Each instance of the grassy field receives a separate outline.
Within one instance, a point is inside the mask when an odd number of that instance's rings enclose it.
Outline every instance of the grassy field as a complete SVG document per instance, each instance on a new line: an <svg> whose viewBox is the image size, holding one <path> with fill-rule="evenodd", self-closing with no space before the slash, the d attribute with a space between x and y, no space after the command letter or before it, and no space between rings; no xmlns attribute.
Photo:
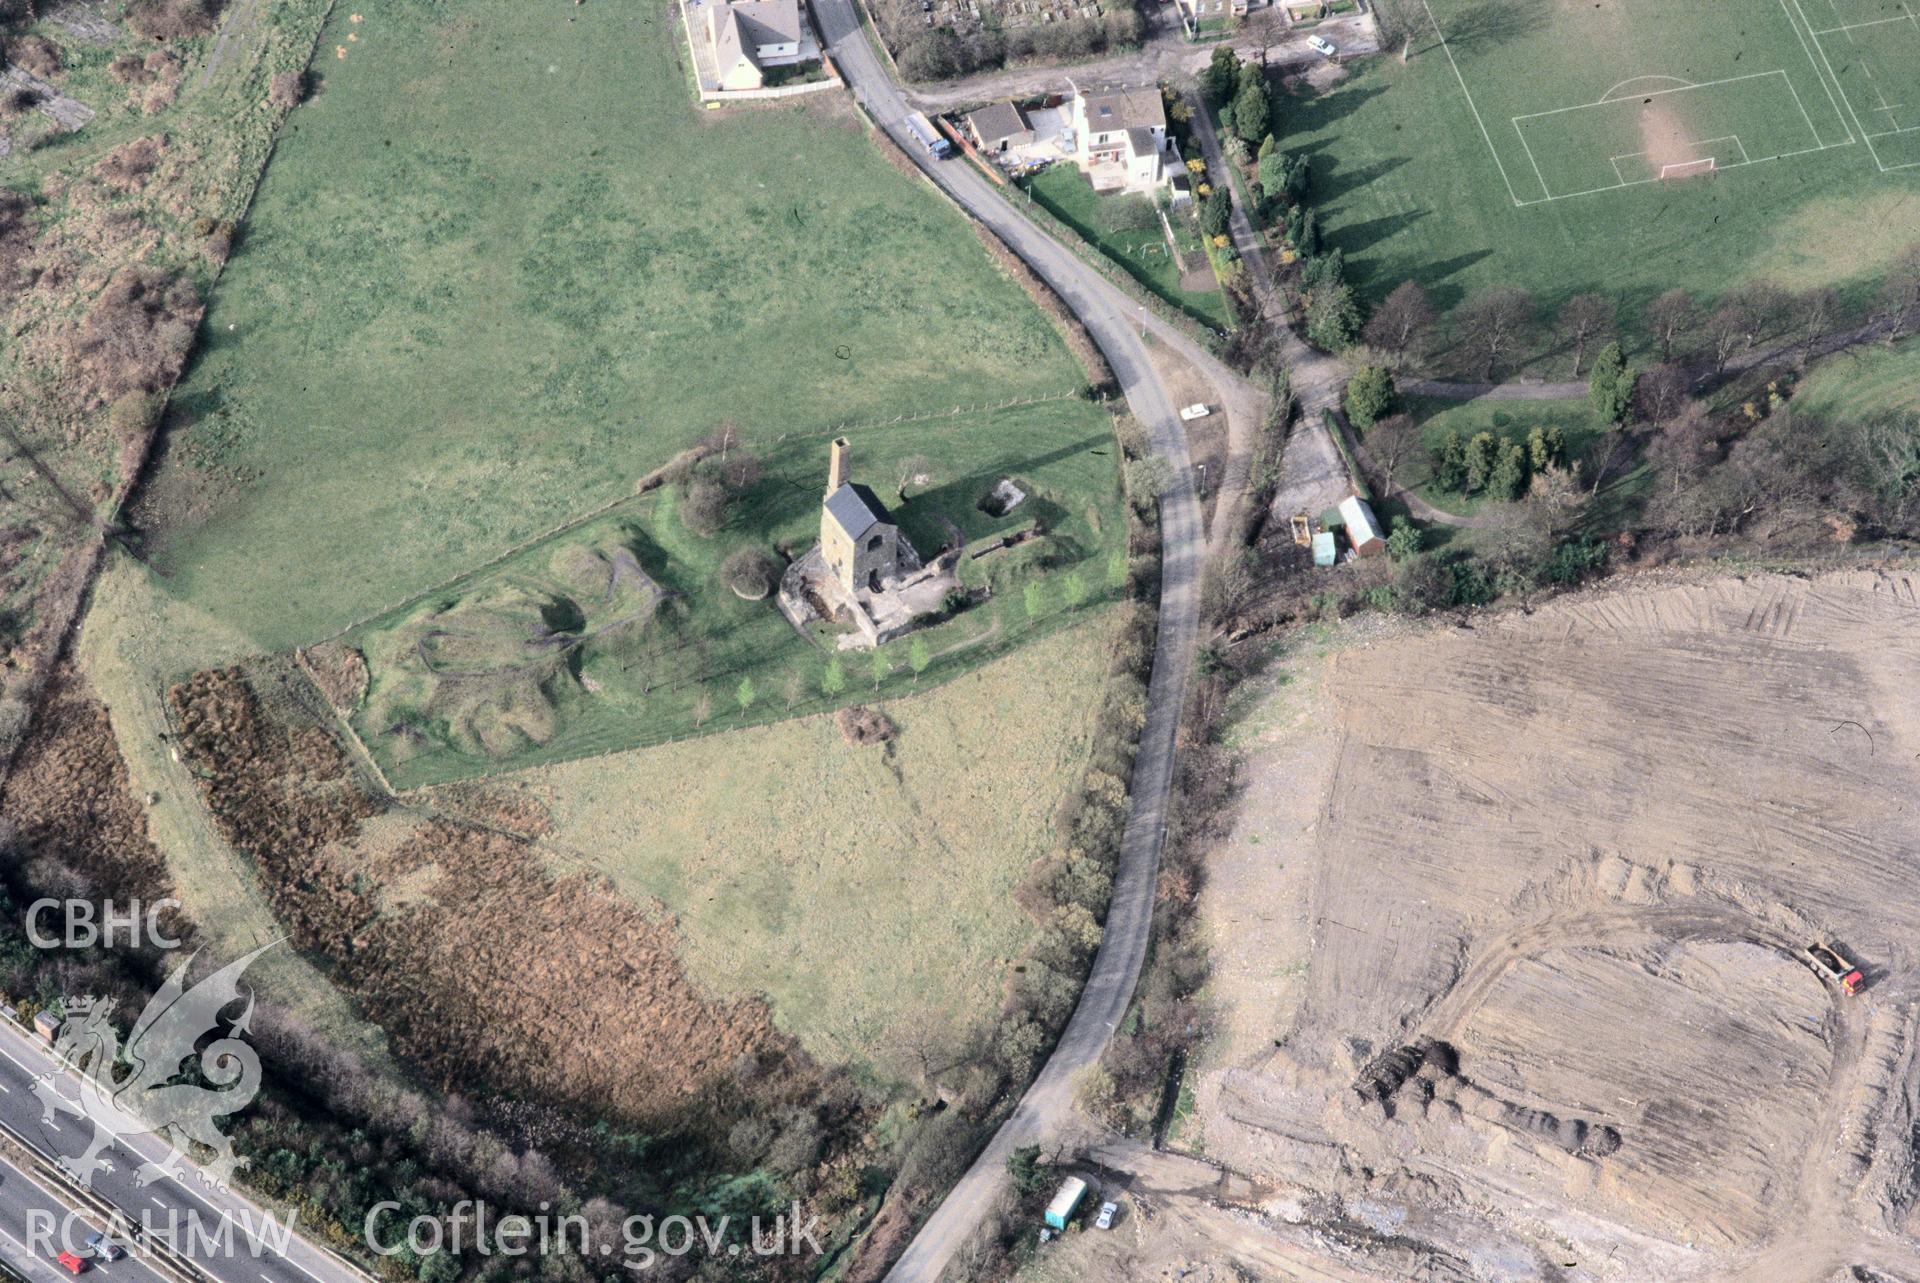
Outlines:
<svg viewBox="0 0 1920 1283"><path fill-rule="evenodd" d="M1681 286L1711 297L1744 280L1766 277L1794 289L1822 283L1862 289L1916 233L1909 211L1920 168L1881 172L1845 98L1831 83L1817 44L1792 6L1755 0L1677 7L1646 0L1620 0L1600 6L1513 0L1434 0L1444 46L1420 2L1391 6L1414 40L1412 61L1376 58L1327 91L1284 99L1285 145L1313 156L1314 193L1328 244L1340 248L1360 290L1375 300L1404 279L1421 279L1447 307L1477 286L1503 281L1527 286L1550 308L1576 292L1598 290L1620 299L1627 315L1664 288ZM1655 155L1675 163L1722 152L1756 163L1685 181L1641 182Z"/></svg>
<svg viewBox="0 0 1920 1283"><path fill-rule="evenodd" d="M70 120L90 112L77 129L65 130L40 109L28 109L4 125L11 148L0 168L0 188L38 200L10 241L6 256L38 263L43 270L0 291L0 320L9 338L0 348L0 407L19 443L81 504L104 506L122 484L126 447L105 411L100 379L74 358L74 339L110 275L134 264L178 274L203 291L219 270L203 220L232 220L242 215L272 143L281 113L262 106L273 74L304 66L326 6L322 0L230 5L239 37L213 58L216 36L196 34L160 44L123 25L102 27L99 38L77 36L64 23L75 15L43 4L39 21L17 28L57 49L59 69L46 74ZM0 500L0 525L8 545L0 558L0 637L9 640L23 625L65 615L63 607L44 596L46 571L71 552L81 532L54 518L66 505L33 471L21 469ZM149 171L112 184L98 176L97 165L150 139L156 163ZM145 82L130 84L108 72L111 63L131 58ZM94 16L118 19L118 6Z"/></svg>
<svg viewBox="0 0 1920 1283"><path fill-rule="evenodd" d="M1084 377L1044 317L980 250L958 214L886 165L841 97L720 113L696 111L675 58L679 35L656 5L543 6L483 0L454 9L398 1L337 9L321 43L319 93L293 116L212 307L197 361L176 401L171 451L145 506L169 589L272 649L313 638L452 576L577 513L612 499L678 449L730 419L759 442L919 410L1073 390Z"/></svg>
<svg viewBox="0 0 1920 1283"><path fill-rule="evenodd" d="M967 543L1044 522L1046 536L964 564L963 581L995 589L991 598L918 635L931 661L923 675L911 672L911 640L893 641L878 654L889 674L876 683L870 652L843 655L844 691L824 689L835 633L799 637L770 601L742 601L717 576L721 560L740 546L806 548L817 536L826 440L797 434L768 451L766 476L736 505L732 521L713 539L694 536L678 518L679 495L670 486L387 612L346 636L370 661L371 691L353 719L356 729L397 787L408 787L773 720L948 679L1109 598L1110 557L1124 546L1113 439L1105 410L1077 399L996 412L889 426L853 433L856 476L869 478L917 549L930 556L957 534ZM608 565L625 551L669 599L655 610L634 591L606 595ZM1031 497L1003 518L988 517L977 502L1001 476L1013 476ZM928 482L908 485L906 502L897 502L902 459ZM1029 620L1025 586L1041 583L1041 616ZM739 707L741 681L752 679L752 707ZM556 630L578 639L559 650L550 639Z"/></svg>
<svg viewBox="0 0 1920 1283"><path fill-rule="evenodd" d="M1152 292L1210 327L1223 330L1231 324L1221 290L1189 291L1181 288L1179 266L1171 258L1152 201L1143 195L1125 193L1097 194L1088 179L1071 165L1055 164L1025 182L1035 199ZM1169 215L1185 224L1192 216L1183 212ZM1198 251L1197 232L1187 238Z"/></svg>
<svg viewBox="0 0 1920 1283"><path fill-rule="evenodd" d="M1436 487L1432 481L1431 455L1448 431L1457 432L1463 441L1487 431L1499 438L1524 444L1533 427L1557 427L1562 431L1566 458L1577 459L1601 428L1586 400L1526 402L1455 401L1405 396L1402 407L1419 424L1425 452L1415 451L1402 465L1396 478L1434 506L1461 515L1472 515L1490 502L1485 495L1466 496Z"/></svg>
<svg viewBox="0 0 1920 1283"><path fill-rule="evenodd" d="M720 994L766 993L780 1024L826 1062L868 1061L889 1076L910 1075L912 1047L935 1049L937 1063L961 1049L968 1027L995 1014L1012 960L1029 942L1034 925L1014 899L1014 890L1052 841L1054 809L1080 778L1112 633L1112 614L1101 614L927 693L884 704L901 735L887 747L850 747L828 717L811 717L662 748L532 770L494 783L522 787L554 816L551 844L568 861L584 860L636 897L657 897L678 920L691 973Z"/></svg>
<svg viewBox="0 0 1920 1283"><path fill-rule="evenodd" d="M1861 421L1878 414L1895 411L1920 412L1920 344L1910 341L1892 349L1879 345L1854 349L1825 359L1816 364L1793 398L1794 412L1839 421Z"/></svg>

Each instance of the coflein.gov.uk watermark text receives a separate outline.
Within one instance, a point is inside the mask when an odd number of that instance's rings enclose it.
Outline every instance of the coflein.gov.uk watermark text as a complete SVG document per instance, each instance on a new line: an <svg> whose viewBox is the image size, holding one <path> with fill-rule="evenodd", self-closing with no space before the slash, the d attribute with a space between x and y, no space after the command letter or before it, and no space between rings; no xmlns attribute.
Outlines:
<svg viewBox="0 0 1920 1283"><path fill-rule="evenodd" d="M495 1215L485 1202L464 1199L443 1216L398 1217L402 1204L387 1201L375 1204L366 1220L364 1241L375 1254L389 1257L407 1251L424 1258L438 1252L513 1257L559 1253L618 1260L628 1270L644 1271L663 1258L679 1258L697 1253L711 1258L770 1257L821 1253L819 1216L804 1216L797 1200L789 1212L745 1218L671 1215L658 1218L647 1215L627 1216L616 1231L594 1228L582 1214Z"/></svg>

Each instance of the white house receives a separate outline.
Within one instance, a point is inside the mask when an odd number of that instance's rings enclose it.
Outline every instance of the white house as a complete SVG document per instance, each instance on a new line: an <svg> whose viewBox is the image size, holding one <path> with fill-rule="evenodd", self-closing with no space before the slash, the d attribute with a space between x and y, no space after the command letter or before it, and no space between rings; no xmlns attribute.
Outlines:
<svg viewBox="0 0 1920 1283"><path fill-rule="evenodd" d="M1148 191L1166 182L1168 151L1164 105L1157 85L1139 88L1081 92L1074 98L1072 115L1077 163L1098 190Z"/></svg>
<svg viewBox="0 0 1920 1283"><path fill-rule="evenodd" d="M765 83L765 68L801 62L804 33L798 0L712 0L708 6L708 26L720 87L729 90L758 89Z"/></svg>

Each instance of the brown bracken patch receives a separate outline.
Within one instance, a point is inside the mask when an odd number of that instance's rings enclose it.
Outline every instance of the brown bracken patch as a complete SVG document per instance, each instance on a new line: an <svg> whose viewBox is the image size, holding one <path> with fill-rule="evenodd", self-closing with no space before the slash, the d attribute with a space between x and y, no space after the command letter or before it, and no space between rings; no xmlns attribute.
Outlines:
<svg viewBox="0 0 1920 1283"><path fill-rule="evenodd" d="M861 706L851 706L839 710L835 715L836 724L846 742L858 746L883 743L893 738L896 732L894 725L881 711Z"/></svg>
<svg viewBox="0 0 1920 1283"><path fill-rule="evenodd" d="M717 1000L697 989L681 965L672 919L642 910L587 874L551 876L527 840L451 820L382 815L381 825L411 825L397 839L365 840L361 829L385 808L360 789L338 744L318 727L289 725L267 709L239 668L200 673L169 693L184 752L202 777L208 804L230 842L255 862L275 910L299 949L325 955L338 982L359 997L401 1051L440 1085L470 1090L478 1083L656 1122L749 1066L764 1088L813 1074L792 1040L774 1030L765 1003L757 999Z"/></svg>
<svg viewBox="0 0 1920 1283"><path fill-rule="evenodd" d="M129 776L114 739L107 710L76 676L69 674L56 678L0 795L0 815L13 826L16 844L29 859L54 861L88 883L84 891L155 901L169 896L173 886L163 858L149 839L144 808L131 792Z"/></svg>

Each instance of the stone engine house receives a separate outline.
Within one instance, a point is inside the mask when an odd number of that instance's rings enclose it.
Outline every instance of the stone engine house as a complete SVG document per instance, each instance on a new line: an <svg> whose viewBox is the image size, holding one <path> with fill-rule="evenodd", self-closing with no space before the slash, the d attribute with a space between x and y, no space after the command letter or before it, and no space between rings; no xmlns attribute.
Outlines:
<svg viewBox="0 0 1920 1283"><path fill-rule="evenodd" d="M820 543L822 554L833 579L850 595L878 592L898 577L901 563L899 530L887 509L868 486L847 480L849 442L843 437L832 442L827 487L822 512Z"/></svg>

